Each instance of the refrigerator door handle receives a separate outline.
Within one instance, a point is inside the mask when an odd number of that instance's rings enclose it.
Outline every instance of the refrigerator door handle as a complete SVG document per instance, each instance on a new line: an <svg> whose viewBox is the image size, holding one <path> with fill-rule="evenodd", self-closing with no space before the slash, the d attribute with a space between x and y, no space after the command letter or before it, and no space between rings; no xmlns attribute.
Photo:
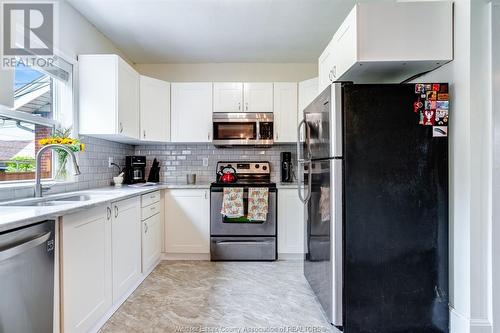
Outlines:
<svg viewBox="0 0 500 333"><path fill-rule="evenodd" d="M340 159L332 159L330 166L331 178L332 182L330 199L331 233L331 257L333 261L332 274L333 281L332 294L332 323L336 326L343 326L343 318L343 287L343 225L343 161Z"/></svg>
<svg viewBox="0 0 500 333"><path fill-rule="evenodd" d="M298 176L297 174L298 182L297 186L298 190L298 194L299 198L303 204L306 204L309 200L311 196L311 188L312 182L311 171L312 167L311 166L312 162L310 161L302 161L298 162ZM308 167L308 177L307 186L308 188L307 195L303 195L301 188L303 187L303 181L302 176L303 174L300 167L301 165L305 166L307 163Z"/></svg>

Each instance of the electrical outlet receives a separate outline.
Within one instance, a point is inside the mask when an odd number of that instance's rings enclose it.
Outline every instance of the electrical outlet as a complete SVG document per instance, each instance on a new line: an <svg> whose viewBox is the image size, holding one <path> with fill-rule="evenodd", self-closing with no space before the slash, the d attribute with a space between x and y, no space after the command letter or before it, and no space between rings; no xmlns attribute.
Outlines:
<svg viewBox="0 0 500 333"><path fill-rule="evenodd" d="M113 164L113 157L109 157L108 160L108 168L112 168L113 167L112 162Z"/></svg>
<svg viewBox="0 0 500 333"><path fill-rule="evenodd" d="M203 165L204 167L208 167L209 161L208 157L204 158L203 159Z"/></svg>

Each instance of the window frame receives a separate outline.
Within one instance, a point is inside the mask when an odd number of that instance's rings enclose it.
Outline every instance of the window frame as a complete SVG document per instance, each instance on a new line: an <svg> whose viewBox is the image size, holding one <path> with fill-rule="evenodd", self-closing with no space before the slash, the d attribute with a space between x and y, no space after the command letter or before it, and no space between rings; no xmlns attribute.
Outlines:
<svg viewBox="0 0 500 333"><path fill-rule="evenodd" d="M54 56L61 59L71 65L70 81L71 93L71 100L67 105L71 105L72 131L72 136L77 136L79 131L78 126L78 64L77 60L67 55L59 50L54 50ZM57 120L53 119L48 119L36 116L19 111L12 110L5 106L0 105L0 114L13 119L34 124L55 128L61 123ZM10 189L30 187L34 185L35 180L32 179L24 180L0 181L0 190L5 189ZM42 179L42 183L49 186L70 184L76 182L76 179L72 178L61 181L57 181L54 177L54 173L51 178ZM33 69L39 70L49 75L49 73L40 68L33 67ZM55 158L55 154L53 154L53 161ZM54 160L51 164L55 165Z"/></svg>

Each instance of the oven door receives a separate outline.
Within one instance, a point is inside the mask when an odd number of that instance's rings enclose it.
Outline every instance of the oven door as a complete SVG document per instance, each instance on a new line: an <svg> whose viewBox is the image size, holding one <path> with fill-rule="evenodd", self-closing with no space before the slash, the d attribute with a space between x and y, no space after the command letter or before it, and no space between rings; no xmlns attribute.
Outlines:
<svg viewBox="0 0 500 333"><path fill-rule="evenodd" d="M211 233L212 236L275 236L277 228L277 218L276 214L277 200L277 188L269 188L269 209L266 221L262 222L261 221L249 222L239 220L237 221L224 217L221 213L223 198L223 187L211 188L211 211L210 209ZM248 198L248 188L244 188L244 199L245 215L247 214Z"/></svg>

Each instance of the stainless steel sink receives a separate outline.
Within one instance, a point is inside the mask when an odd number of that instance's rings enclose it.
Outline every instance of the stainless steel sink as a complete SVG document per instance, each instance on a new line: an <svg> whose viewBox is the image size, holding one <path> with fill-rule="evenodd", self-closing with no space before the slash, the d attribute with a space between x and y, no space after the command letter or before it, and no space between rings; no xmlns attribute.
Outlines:
<svg viewBox="0 0 500 333"><path fill-rule="evenodd" d="M60 201L71 202L79 202L91 200L94 196L89 195L85 194L81 194L83 195L75 195L67 197L57 198L59 199L53 199L53 201L62 202Z"/></svg>

